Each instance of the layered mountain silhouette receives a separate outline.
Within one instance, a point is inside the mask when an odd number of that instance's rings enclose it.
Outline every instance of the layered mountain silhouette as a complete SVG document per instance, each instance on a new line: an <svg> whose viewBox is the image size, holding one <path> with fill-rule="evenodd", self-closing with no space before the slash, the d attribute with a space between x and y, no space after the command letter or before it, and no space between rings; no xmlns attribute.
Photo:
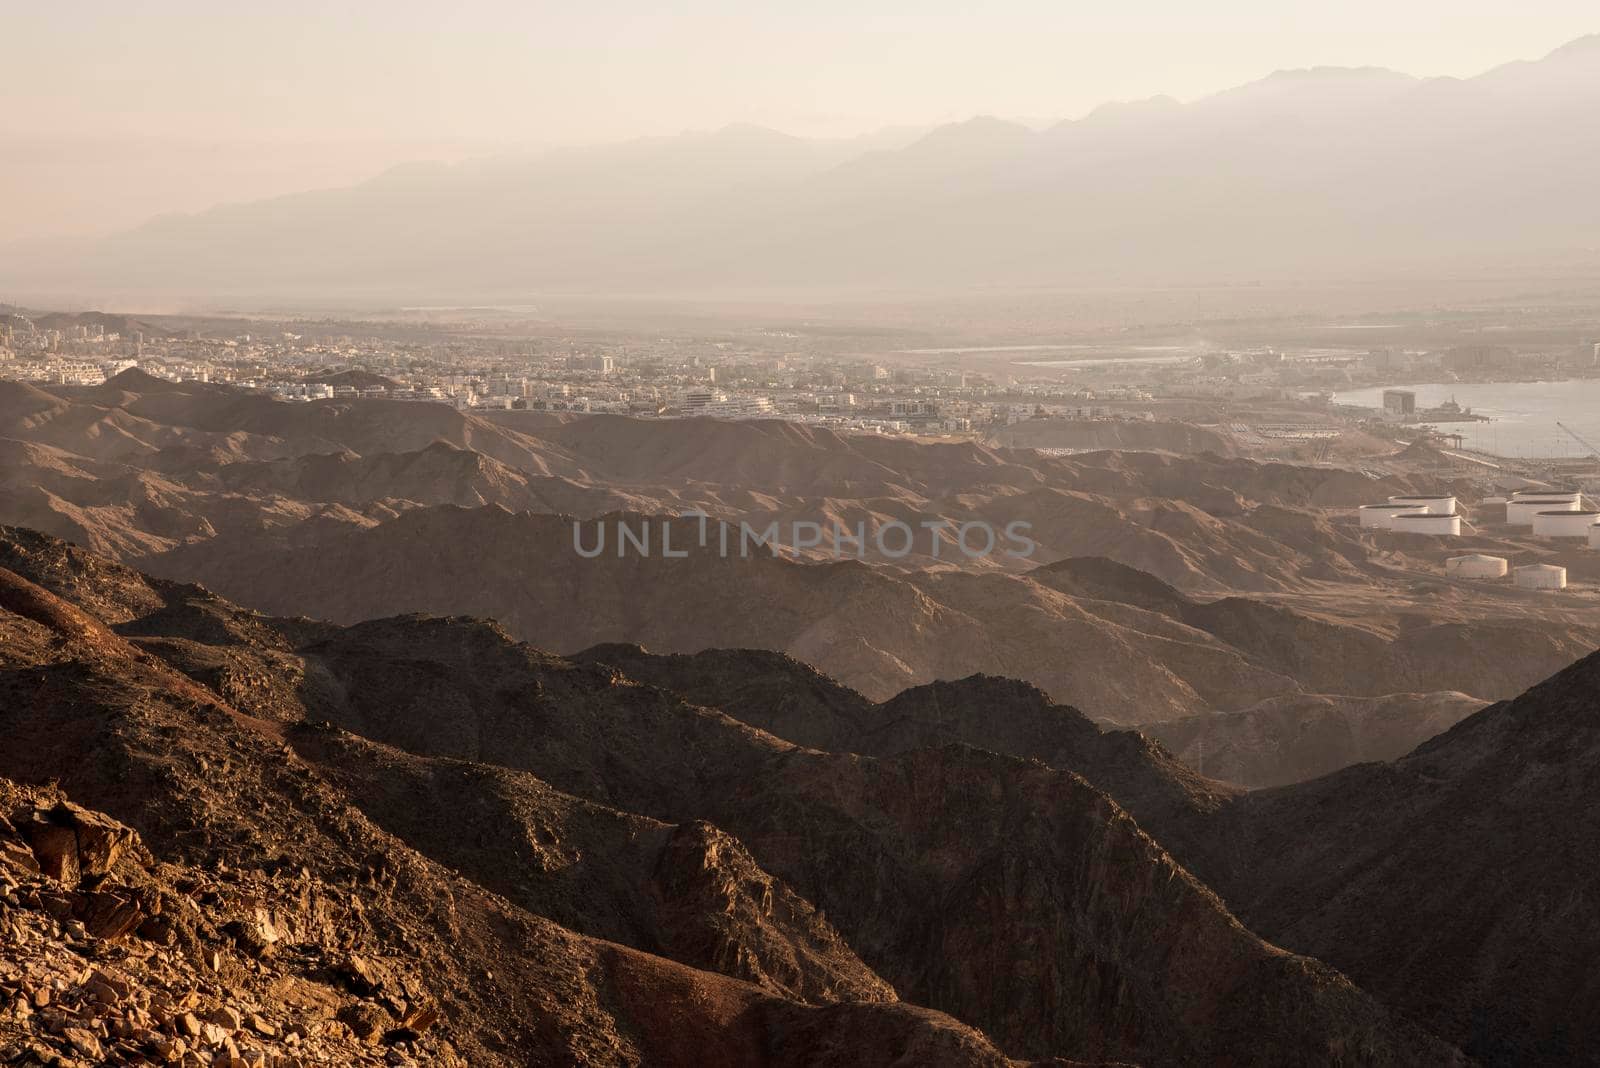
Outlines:
<svg viewBox="0 0 1600 1068"><path fill-rule="evenodd" d="M831 289L864 284L913 288L1327 276L1348 271L1502 267L1508 262L1592 266L1599 164L1581 133L1600 98L1600 37L1589 36L1536 61L1509 64L1469 79L1425 79L1367 67L1288 71L1185 105L1163 98L1105 108L1039 132L986 117L941 128L910 145L840 157L837 144L814 144L751 126L523 158L398 168L352 188L305 193L162 219L97 244L80 262L24 264L28 283L285 295L505 294L557 290L635 293L761 287Z"/></svg>
<svg viewBox="0 0 1600 1068"><path fill-rule="evenodd" d="M787 652L880 699L913 682L980 672L1018 674L1061 698L1121 724L1168 720L1199 710L1240 711L1275 698L1331 692L1373 697L1447 690L1492 698L1583 653L1593 634L1569 624L1531 620L1454 622L1378 627L1240 598L1184 603L1191 617L1055 590L1049 568L1020 576L949 571L896 576L853 561L806 564L763 556L744 559L697 551L687 559L580 557L574 552L572 519L480 509L419 509L372 527L338 527L306 542L257 548L228 538L200 542L145 561L157 574L197 579L230 596L254 601L275 612L312 614L347 621L396 612L431 611L491 616L524 639L569 653L608 640L628 641L665 652L694 652L707 647L753 646ZM677 520L676 545L693 545L695 520ZM644 526L643 516L612 516L606 521ZM1458 716L1477 706L1462 699Z"/></svg>
<svg viewBox="0 0 1600 1068"><path fill-rule="evenodd" d="M187 1032L175 994L191 968L210 970L192 1009L212 1025L193 1040L282 1046L261 1031L228 1026L230 1006L276 1032L295 1026L348 1061L393 1048L442 1063L1007 1064L1015 1060L1146 1064L1595 1064L1592 912L1594 655L1389 763L1366 764L1298 785L1247 793L1198 775L1139 733L1110 733L1018 681L979 676L912 689L878 706L790 658L732 650L674 657L614 644L566 660L518 643L492 623L411 615L348 625L259 615L194 587L155 580L41 534L0 529L0 790L11 809L0 829L0 871L17 891L0 918L38 932L29 961L94 945L112 979L173 1010L103 1044L132 1052ZM0 1043L57 1041L37 1014L0 1017ZM47 826L76 827L76 867L64 868ZM124 1011L69 983L91 1021Z"/></svg>
<svg viewBox="0 0 1600 1068"><path fill-rule="evenodd" d="M1109 451L1054 458L1027 449L918 443L769 421L641 420L609 416L494 420L444 406L372 399L288 404L221 386L169 382L132 370L97 388L0 383L0 520L41 530L168 578L197 582L269 612L351 622L412 611L492 617L517 638L565 655L602 643L631 642L661 654L755 647L793 656L879 703L916 684L980 674L1020 678L1102 722L1140 726L1213 775L1249 787L1298 781L1363 760L1394 758L1492 700L1509 698L1600 644L1600 623L1574 605L1417 581L1440 566L1440 547L1357 529L1352 507L1388 494L1444 489L1471 501L1471 486L1221 456ZM833 542L830 528L875 530L890 522L946 524L902 558ZM823 544L799 552L717 547L717 522L788 534L802 520L828 531ZM955 531L962 524L1028 524L1034 555L963 556ZM684 558L617 552L619 524L660 539L665 524ZM1541 550L1490 531L1460 539L1461 549L1543 560ZM576 552L603 534L611 538L598 558Z"/></svg>
<svg viewBox="0 0 1600 1068"><path fill-rule="evenodd" d="M1568 928L1595 882L1591 782L1600 654L1592 654L1517 698L1483 709L1392 763L1368 763L1289 788L1245 792L1222 790L1175 764L1157 743L1130 732L1101 733L1076 713L1011 680L977 678L913 689L877 707L800 665L769 654L717 651L690 656L659 656L628 646L601 646L584 654L783 735L871 754L952 739L1073 769L1103 787L1224 897L1248 924L1281 944L1326 958L1488 1064L1593 1064L1593 996L1585 964L1594 951L1585 925Z"/></svg>
<svg viewBox="0 0 1600 1068"><path fill-rule="evenodd" d="M1225 854L1189 858L1255 930L1304 952L1318 953L1489 1064L1592 1064L1599 1048L1587 961L1596 950L1593 935L1560 919L1581 912L1596 883L1588 861L1596 849L1592 783L1600 655L1591 655L1513 700L1486 708L1392 764L1361 765L1297 787L1239 797L1224 818ZM1241 864L1242 855L1266 859Z"/></svg>
<svg viewBox="0 0 1600 1068"><path fill-rule="evenodd" d="M93 878L24 864L47 840L14 819L0 831L28 902L66 891L65 909L118 893L149 928L75 935L118 960L119 982L135 989L160 977L121 947L164 942L225 978L206 984L207 1021L235 1004L330 1042L373 1043L467 1063L1006 1064L1009 1057L1144 1063L1347 1064L1465 1064L1461 1054L1373 1000L1332 968L1261 942L1111 798L1077 773L953 742L880 757L802 747L600 664L570 662L513 642L495 626L464 619L402 617L349 627L257 616L195 588L156 581L43 536L9 527L0 534L0 719L9 741L0 759L7 790L60 790L103 817L62 808L28 820L100 820L140 849L105 850ZM1172 784L1192 820L1214 809L1227 793L1181 773ZM1091 725L1074 720L1059 738L1089 768L1107 759ZM104 1036L117 1050L150 1047L187 1026L177 1012L147 1032ZM195 1043L265 1039L215 1023ZM1158 782L1174 772L1153 750L1137 778ZM49 1041L27 1018L0 1031ZM913 698L905 714L926 717L933 707ZM29 904L6 907L35 925Z"/></svg>

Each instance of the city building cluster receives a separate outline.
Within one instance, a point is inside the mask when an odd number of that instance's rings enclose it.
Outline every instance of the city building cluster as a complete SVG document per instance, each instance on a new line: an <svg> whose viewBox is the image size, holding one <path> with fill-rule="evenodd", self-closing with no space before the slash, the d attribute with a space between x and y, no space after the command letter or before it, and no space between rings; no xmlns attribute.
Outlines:
<svg viewBox="0 0 1600 1068"><path fill-rule="evenodd" d="M468 324L139 318L103 313L23 313L0 313L0 377L60 385L94 386L133 368L159 379L226 384L296 402L365 398L444 404L463 410L520 410L562 413L617 413L648 418L783 419L850 430L934 436L977 436L1024 420L1121 421L1196 418L1194 401L1211 414L1199 421L1233 425L1233 404L1258 402L1329 411L1335 392L1423 379L1461 381L1561 371L1569 375L1600 375L1600 343L1585 339L1577 348L1528 353L1494 345L1468 345L1425 352L1347 347L1225 350L1210 345L1050 350L1022 359L995 358L989 348L861 351L786 330L711 337L514 337ZM1404 423L1467 421L1477 417L1451 403L1419 410L1411 393L1396 388L1385 395L1383 408L1344 417ZM1292 413L1278 422L1258 416L1233 428L1242 440L1262 444L1337 436L1321 421Z"/></svg>
<svg viewBox="0 0 1600 1068"><path fill-rule="evenodd" d="M222 330L170 330L112 316L78 317L7 315L0 330L0 376L56 385L96 386L131 368L168 381L226 384L291 401L378 399L442 403L461 409L625 414L653 418L783 419L853 430L909 434L960 435L1043 415L1082 419L1130 417L1107 404L1151 397L1139 388L1111 385L1098 390L973 373L936 361L887 363L851 354L811 353L729 343L675 339L609 344L553 340L513 341L477 336L438 336L426 331L391 329L365 336L313 326L233 333ZM793 345L793 336L771 335L775 341Z"/></svg>

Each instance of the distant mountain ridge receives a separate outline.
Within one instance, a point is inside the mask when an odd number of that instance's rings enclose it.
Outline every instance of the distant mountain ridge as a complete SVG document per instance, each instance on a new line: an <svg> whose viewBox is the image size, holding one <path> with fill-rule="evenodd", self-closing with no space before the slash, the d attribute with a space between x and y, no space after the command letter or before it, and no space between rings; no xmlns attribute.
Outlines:
<svg viewBox="0 0 1600 1068"><path fill-rule="evenodd" d="M1454 270L1532 262L1594 265L1600 162L1583 133L1600 100L1600 34L1569 43L1540 60L1507 64L1470 79L1420 78L1377 68L1324 68L1281 72L1186 105L1164 98L1107 106L1040 132L989 117L953 124L888 148L803 140L753 126L457 165L398 167L358 186L300 194L160 219L98 243L85 258L11 264L0 282L227 294L478 294L550 291L668 292L720 288L922 287L1243 278L1450 266Z"/></svg>

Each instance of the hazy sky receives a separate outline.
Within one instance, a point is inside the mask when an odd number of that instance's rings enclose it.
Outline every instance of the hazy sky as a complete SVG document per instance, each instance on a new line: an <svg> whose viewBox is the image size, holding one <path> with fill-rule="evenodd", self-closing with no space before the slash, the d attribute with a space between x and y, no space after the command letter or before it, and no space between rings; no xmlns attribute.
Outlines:
<svg viewBox="0 0 1600 1068"><path fill-rule="evenodd" d="M748 121L806 135L848 136L891 124L926 124L988 113L1039 123L1079 115L1101 102L1164 93L1189 100L1285 68L1322 64L1387 66L1421 75L1470 75L1511 59L1534 58L1600 27L1593 0L1353 0L1315 7L1272 0L1136 0L1115 5L1064 0L921 0L899 4L814 0L782 6L752 0L590 1L281 0L271 4L118 0L23 4L0 7L5 44L0 73L0 239L121 227L153 214L352 181L403 159L457 157L531 145L608 140Z"/></svg>

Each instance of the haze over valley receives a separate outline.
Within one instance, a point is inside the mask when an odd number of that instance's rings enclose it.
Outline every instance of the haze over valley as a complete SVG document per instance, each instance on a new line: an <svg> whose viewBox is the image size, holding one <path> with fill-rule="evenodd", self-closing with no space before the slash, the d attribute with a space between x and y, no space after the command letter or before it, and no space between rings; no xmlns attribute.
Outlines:
<svg viewBox="0 0 1600 1068"><path fill-rule="evenodd" d="M0 1065L712 1068L1418 1068L1600 1066L1600 920L1600 429L1588 400L1600 386L1600 158L1588 129L1600 105L1600 39L1559 2L1504 12L1348 7L1287 26L1246 0L1202 12L1162 3L1140 23L1013 2L984 11L543 10L472 0L449 11L403 2L315 12L105 8L79 28L42 9L18 16L21 113L0 120L29 165L9 172L0 261ZM52 186L59 150L109 136L137 145L120 171L99 158ZM1174 93L1095 105L1162 78Z"/></svg>

